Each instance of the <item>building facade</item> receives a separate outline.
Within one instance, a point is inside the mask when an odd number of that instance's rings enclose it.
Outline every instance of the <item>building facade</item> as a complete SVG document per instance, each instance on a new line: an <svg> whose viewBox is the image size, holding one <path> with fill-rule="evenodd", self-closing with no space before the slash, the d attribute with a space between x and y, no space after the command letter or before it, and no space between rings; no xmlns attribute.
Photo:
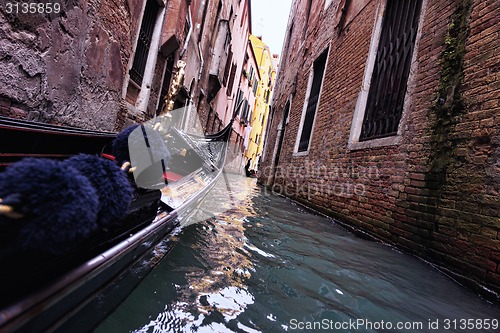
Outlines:
<svg viewBox="0 0 500 333"><path fill-rule="evenodd" d="M118 131L131 124L151 119L162 111L172 78L179 60L186 62L183 85L175 98L175 108L180 110L179 127L198 126L198 130L208 133L223 127L231 117L247 47L251 18L250 1L166 0L100 1L83 1L61 2L57 11L50 14L19 14L8 12L5 6L0 7L0 68L4 74L0 79L0 114L9 117L99 130ZM234 136L240 147L243 143L242 132L236 129Z"/></svg>
<svg viewBox="0 0 500 333"><path fill-rule="evenodd" d="M428 260L480 292L498 300L500 292L500 131L499 38L500 4L496 1L462 0L404 0L295 0L292 5L273 101L273 109L266 147L262 162L260 182L336 218L347 225L402 248Z"/></svg>
<svg viewBox="0 0 500 333"><path fill-rule="evenodd" d="M265 132L267 124L275 79L276 75L276 60L278 56L271 54L269 47L263 42L261 37L250 35L250 40L253 51L256 56L257 65L260 76L260 80L255 88L254 86L256 96L255 103L249 125L250 129L245 155L247 159L252 159L249 169L258 170L259 162L262 153L264 142Z"/></svg>

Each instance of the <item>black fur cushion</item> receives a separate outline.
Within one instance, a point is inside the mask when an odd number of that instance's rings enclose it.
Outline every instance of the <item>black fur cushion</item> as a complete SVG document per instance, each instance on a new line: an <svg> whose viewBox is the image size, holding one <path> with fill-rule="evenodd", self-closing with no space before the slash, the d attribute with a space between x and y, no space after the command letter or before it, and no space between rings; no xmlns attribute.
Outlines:
<svg viewBox="0 0 500 333"><path fill-rule="evenodd" d="M97 156L80 154L64 161L65 164L78 170L82 174L88 178L95 189L96 189L99 202L98 206L97 221L99 225L105 227L122 217L126 214L133 197L133 190L126 173L113 162Z"/></svg>
<svg viewBox="0 0 500 333"><path fill-rule="evenodd" d="M4 200L3 204L14 206L15 210L25 216L20 219L11 219L0 215L1 222L11 224L15 223L19 225L18 243L21 249L28 250L34 250L52 254L62 254L73 248L75 243L87 237L97 229L98 195L88 178L84 176L76 169L59 161L47 159L26 158L7 167L4 172L0 174L0 197Z"/></svg>
<svg viewBox="0 0 500 333"><path fill-rule="evenodd" d="M130 162L130 157L128 143L128 139L131 132L136 129L139 125L136 124L129 127L120 132L117 136L112 143L112 152L120 166L125 162Z"/></svg>

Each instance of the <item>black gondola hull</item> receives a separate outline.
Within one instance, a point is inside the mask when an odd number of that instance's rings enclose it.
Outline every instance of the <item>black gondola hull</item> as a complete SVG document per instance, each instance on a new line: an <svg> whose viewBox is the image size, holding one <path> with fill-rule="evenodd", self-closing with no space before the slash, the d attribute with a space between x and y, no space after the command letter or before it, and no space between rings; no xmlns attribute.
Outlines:
<svg viewBox="0 0 500 333"><path fill-rule="evenodd" d="M173 243L171 241L161 252L154 251L156 246L171 235L180 222L192 213L211 189L222 172L225 158L226 145L222 145L224 152L218 155L218 160L207 160L206 156L200 151L200 147L213 142L227 142L229 138L231 123L218 134L205 138L195 138L193 142L199 139L200 146L194 144L193 151L198 151L204 162L200 168L177 183L182 186L203 175L209 175L209 181L203 182L203 186L175 208L160 202L160 196L155 196L156 190L146 192L153 204L141 201L141 197L137 198L137 204L154 207L153 216L149 213L140 217L140 224L129 230L131 234L122 231L107 248L94 247L100 251L81 263L75 265L62 274L58 274L18 299L17 296L0 310L0 332L36 332L47 331L70 332L87 332L110 313L133 289L170 249ZM33 135L37 136L37 147L30 146L27 139L21 140L22 146L11 145L7 151L0 151L0 161L4 164L12 163L11 158L19 159L24 153L40 155L44 157L66 157L79 152L78 148L90 139L95 154L106 149L113 137L108 133L65 128L59 133L56 126L0 119L0 135L7 137ZM51 147L45 147L44 142L51 144L59 134L63 138L70 136L77 145L72 150L66 150L61 155ZM186 138L189 145L191 139Z"/></svg>

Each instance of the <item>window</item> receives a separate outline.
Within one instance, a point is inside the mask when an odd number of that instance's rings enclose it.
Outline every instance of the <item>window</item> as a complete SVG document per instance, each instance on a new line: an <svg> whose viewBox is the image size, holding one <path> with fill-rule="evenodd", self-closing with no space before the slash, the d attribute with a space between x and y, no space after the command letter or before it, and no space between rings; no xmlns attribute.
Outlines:
<svg viewBox="0 0 500 333"><path fill-rule="evenodd" d="M246 99L244 99L241 108L240 119L242 122L243 123L248 123L249 113L250 105Z"/></svg>
<svg viewBox="0 0 500 333"><path fill-rule="evenodd" d="M235 102L234 107L233 114L236 115L237 115L237 111L239 116L239 114L243 108L243 106L239 109L241 110L237 110L238 104L239 106L241 99L242 101L243 95L243 91L240 90L242 89L238 89L236 100L236 104Z"/></svg>
<svg viewBox="0 0 500 333"><path fill-rule="evenodd" d="M229 50L228 58L227 59L224 72L223 81L224 86L228 85L227 84L229 73L229 72L231 68L232 58L233 55L231 50Z"/></svg>
<svg viewBox="0 0 500 333"><path fill-rule="evenodd" d="M232 94L232 90L233 88L236 71L237 64L233 63L232 64L229 80L227 88L227 96L229 96Z"/></svg>
<svg viewBox="0 0 500 333"><path fill-rule="evenodd" d="M387 0L385 12L372 75L359 140L363 141L396 135L402 115L407 86L418 27L419 18L422 4L422 0L401 1L397 0Z"/></svg>
<svg viewBox="0 0 500 333"><path fill-rule="evenodd" d="M138 86L142 85L143 78L150 49L154 30L159 7L155 0L147 0L146 6L140 30L132 67L130 70L130 77Z"/></svg>
<svg viewBox="0 0 500 333"><path fill-rule="evenodd" d="M270 91L266 89L264 93L264 97L266 105L267 104L269 104Z"/></svg>
<svg viewBox="0 0 500 333"><path fill-rule="evenodd" d="M277 135L278 139L276 141L274 161L274 177L276 176L277 166L278 166L285 135L286 127L288 123L289 113L291 104L291 100L289 99L286 104L283 111L283 114L281 122L278 126L278 131Z"/></svg>
<svg viewBox="0 0 500 333"><path fill-rule="evenodd" d="M136 37L134 53L129 62L129 67L127 73L127 80L125 81L124 98L133 107L134 112L145 113L148 106L150 93L158 55L158 50L161 37L161 28L165 9L157 0L148 0L144 2L144 9L140 23L139 30Z"/></svg>
<svg viewBox="0 0 500 333"><path fill-rule="evenodd" d="M308 96L306 95L307 104L304 104L305 108L302 115L302 120L300 134L300 139L298 142L297 152L304 152L308 150L314 122L316 112L319 100L322 84L328 52L328 48L316 59L313 65L312 78L312 82L310 77L308 86L310 86Z"/></svg>
<svg viewBox="0 0 500 333"><path fill-rule="evenodd" d="M223 21L227 23L226 27L227 31L226 32L226 38L224 44L224 49L226 53L226 54L230 54L228 53L231 52L231 39L232 41L231 31L229 30L229 26L227 22L225 21Z"/></svg>

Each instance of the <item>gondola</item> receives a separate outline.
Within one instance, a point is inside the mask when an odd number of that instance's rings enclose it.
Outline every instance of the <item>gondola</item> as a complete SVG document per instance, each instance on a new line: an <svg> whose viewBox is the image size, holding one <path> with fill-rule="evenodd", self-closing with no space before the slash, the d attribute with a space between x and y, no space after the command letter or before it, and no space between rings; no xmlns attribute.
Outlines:
<svg viewBox="0 0 500 333"><path fill-rule="evenodd" d="M135 186L133 200L119 227L112 227L95 233L67 255L55 258L44 256L37 253L22 253L5 255L0 261L2 268L2 277L0 303L0 332L85 332L90 330L116 306L153 267L160 257L169 250L159 247L160 242L173 233L186 217L193 212L201 201L212 188L222 173L232 126L232 121L219 132L208 136L189 135L173 127L169 128L167 137L163 137L171 155L168 170L164 170L162 180L166 180L165 186ZM0 117L0 139L3 144L0 150L0 171L7 166L25 157L43 157L63 160L80 153L107 155L110 146L117 134L51 125ZM144 182L153 182L150 176Z"/></svg>

